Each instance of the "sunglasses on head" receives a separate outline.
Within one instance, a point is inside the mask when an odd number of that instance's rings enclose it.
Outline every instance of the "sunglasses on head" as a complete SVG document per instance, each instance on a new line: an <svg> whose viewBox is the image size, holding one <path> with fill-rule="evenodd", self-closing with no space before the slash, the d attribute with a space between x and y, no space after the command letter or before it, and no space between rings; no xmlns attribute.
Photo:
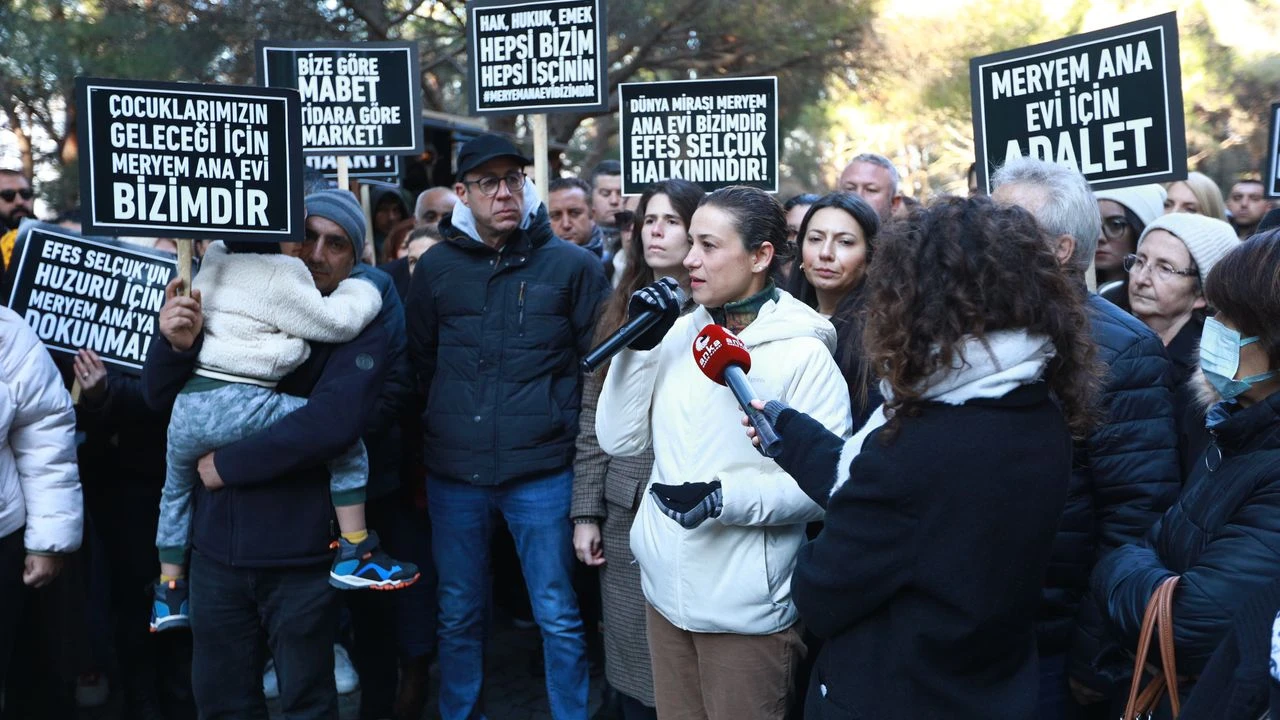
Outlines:
<svg viewBox="0 0 1280 720"><path fill-rule="evenodd" d="M15 198L20 195L24 200L30 200L34 194L32 190L28 188L19 190L11 189L0 190L0 199L2 199L6 202L13 202Z"/></svg>

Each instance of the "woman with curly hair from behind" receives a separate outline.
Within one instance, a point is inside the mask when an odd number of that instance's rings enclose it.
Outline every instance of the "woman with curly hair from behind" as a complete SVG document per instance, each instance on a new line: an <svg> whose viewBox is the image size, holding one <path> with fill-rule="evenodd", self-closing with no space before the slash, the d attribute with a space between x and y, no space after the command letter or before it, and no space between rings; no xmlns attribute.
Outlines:
<svg viewBox="0 0 1280 720"><path fill-rule="evenodd" d="M755 404L772 417L786 448L778 461L813 500L826 508L824 531L798 554L791 590L804 624L824 640L805 702L807 718L1033 718L1039 683L1035 628L1041 588L1070 475L1073 437L1082 437L1092 425L1098 381L1082 293L1060 269L1047 237L1024 209L998 206L986 199L949 198L887 227L868 273L868 314L864 338L868 362L880 377L885 402L847 444L804 415L775 402Z"/></svg>

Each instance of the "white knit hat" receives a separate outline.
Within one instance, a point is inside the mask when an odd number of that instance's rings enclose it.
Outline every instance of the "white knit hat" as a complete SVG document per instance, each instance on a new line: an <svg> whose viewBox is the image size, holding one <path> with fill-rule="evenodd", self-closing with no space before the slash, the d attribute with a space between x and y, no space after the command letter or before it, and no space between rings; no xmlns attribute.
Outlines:
<svg viewBox="0 0 1280 720"><path fill-rule="evenodd" d="M1240 242L1232 226L1223 221L1197 214L1187 213L1172 213L1161 216L1147 225L1138 241L1139 248L1146 237L1153 231L1159 229L1164 230L1181 240L1188 250L1199 272L1199 278L1202 286L1214 264L1223 257Z"/></svg>
<svg viewBox="0 0 1280 720"><path fill-rule="evenodd" d="M1164 204L1167 194L1164 188L1157 184L1144 185L1104 190L1095 192L1096 199L1115 201L1129 210L1141 220L1144 226L1149 224L1164 213Z"/></svg>

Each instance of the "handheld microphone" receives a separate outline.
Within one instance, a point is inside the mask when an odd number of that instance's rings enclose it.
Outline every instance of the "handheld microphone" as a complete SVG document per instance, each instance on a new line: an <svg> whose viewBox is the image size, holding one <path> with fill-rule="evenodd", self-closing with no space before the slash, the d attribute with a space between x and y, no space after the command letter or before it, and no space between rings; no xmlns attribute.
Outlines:
<svg viewBox="0 0 1280 720"><path fill-rule="evenodd" d="M754 428L760 441L759 452L766 457L777 457L782 451L781 440L767 418L750 404L756 396L746 376L751 366L750 355L745 345L738 337L716 324L707 324L695 338L692 348L694 359L703 373L714 382L729 387Z"/></svg>
<svg viewBox="0 0 1280 720"><path fill-rule="evenodd" d="M663 319L664 313L656 308L649 308L628 321L598 346L586 354L581 362L582 371L592 373L616 354L629 345ZM675 307L680 309L687 301L687 296L675 281L671 279L669 287L673 294Z"/></svg>

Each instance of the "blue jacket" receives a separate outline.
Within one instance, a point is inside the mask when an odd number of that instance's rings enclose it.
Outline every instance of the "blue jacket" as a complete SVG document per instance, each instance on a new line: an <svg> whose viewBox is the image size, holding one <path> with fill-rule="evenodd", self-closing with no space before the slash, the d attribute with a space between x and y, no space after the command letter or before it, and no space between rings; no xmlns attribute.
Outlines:
<svg viewBox="0 0 1280 720"><path fill-rule="evenodd" d="M588 251L553 236L544 207L537 211L528 230L517 230L500 252L454 228L451 215L439 224L445 240L429 250L430 262L417 266L406 300L410 358L428 398L424 418L424 451L427 470L440 476L479 485L495 485L551 473L569 467L573 461L581 395L580 359L590 348L597 311L609 288L599 259Z"/></svg>
<svg viewBox="0 0 1280 720"><path fill-rule="evenodd" d="M388 324L375 319L352 341L339 345L311 343L310 359L279 383L278 391L308 398L308 404L266 429L215 451L215 466L226 487L213 493L196 485L192 523L192 548L222 564L249 567L294 567L331 562L332 506L329 495L329 475L324 463L342 453L363 434L379 400L387 370ZM191 376L198 354L200 340L187 352L176 352L162 335L154 337L143 371L143 389L148 405L158 412L169 412L179 392Z"/></svg>
<svg viewBox="0 0 1280 720"><path fill-rule="evenodd" d="M1250 407L1220 404L1209 412L1211 444L1206 453L1207 463L1201 463L1189 479L1186 491L1139 544L1125 545L1100 561L1091 578L1091 591L1106 626L1094 631L1107 634L1126 649L1135 648L1145 608L1158 583L1170 575L1182 575L1173 603L1174 637L1179 674L1198 675L1230 629L1233 618L1252 596L1280 576L1280 391Z"/></svg>
<svg viewBox="0 0 1280 720"><path fill-rule="evenodd" d="M1073 629L1091 570L1102 555L1126 543L1137 542L1175 500L1181 486L1171 366L1159 337L1138 320L1094 294L1087 299L1093 339L1098 347L1098 359L1106 368L1102 395L1103 423L1075 448L1071 482L1046 578L1038 630L1039 652L1046 656L1066 653L1073 642L1082 640Z"/></svg>

